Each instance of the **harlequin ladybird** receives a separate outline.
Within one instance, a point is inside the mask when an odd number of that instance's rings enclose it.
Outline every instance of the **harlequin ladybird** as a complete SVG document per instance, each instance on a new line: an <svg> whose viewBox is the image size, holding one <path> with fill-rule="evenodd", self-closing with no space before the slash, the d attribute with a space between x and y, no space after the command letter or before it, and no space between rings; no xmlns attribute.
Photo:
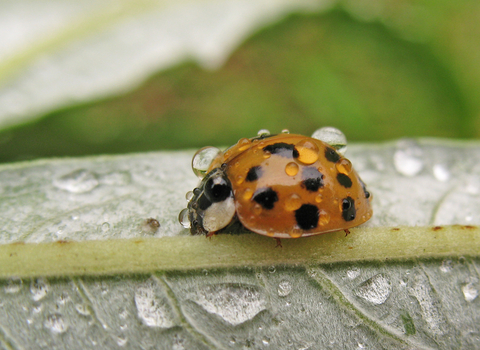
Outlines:
<svg viewBox="0 0 480 350"><path fill-rule="evenodd" d="M210 235L223 229L234 222L239 222L247 229L256 233L276 238L298 238L351 228L367 221L372 215L370 194L348 160L337 151L335 146L316 138L286 133L271 136L265 132L257 137L240 139L238 143L223 152L213 147L203 149L199 151L193 161L201 164L193 165L194 171L203 178L197 188L187 194L188 206L179 215L180 222L186 227L190 227L192 235L205 234Z"/></svg>

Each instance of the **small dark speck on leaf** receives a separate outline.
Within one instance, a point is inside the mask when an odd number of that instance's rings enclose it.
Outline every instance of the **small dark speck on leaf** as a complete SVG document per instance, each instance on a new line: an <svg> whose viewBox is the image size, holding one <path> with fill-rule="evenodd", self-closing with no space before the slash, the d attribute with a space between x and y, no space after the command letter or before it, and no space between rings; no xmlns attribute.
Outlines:
<svg viewBox="0 0 480 350"><path fill-rule="evenodd" d="M67 244L72 242L65 240L59 240L57 241L56 242L56 243L61 244Z"/></svg>
<svg viewBox="0 0 480 350"><path fill-rule="evenodd" d="M399 228L392 228L391 231L398 231L401 229Z"/></svg>
<svg viewBox="0 0 480 350"><path fill-rule="evenodd" d="M441 226L436 226L432 228L433 231L437 231L443 229L443 227Z"/></svg>
<svg viewBox="0 0 480 350"><path fill-rule="evenodd" d="M135 244L139 244L145 242L142 240L135 240L134 242Z"/></svg>
<svg viewBox="0 0 480 350"><path fill-rule="evenodd" d="M460 227L463 229L475 229L476 227L477 226L469 225L464 225Z"/></svg>

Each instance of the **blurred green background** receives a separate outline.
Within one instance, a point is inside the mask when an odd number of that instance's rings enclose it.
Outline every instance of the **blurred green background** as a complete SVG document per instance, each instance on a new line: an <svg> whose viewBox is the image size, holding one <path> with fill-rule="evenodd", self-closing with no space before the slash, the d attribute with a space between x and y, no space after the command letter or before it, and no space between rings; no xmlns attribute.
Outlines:
<svg viewBox="0 0 480 350"><path fill-rule="evenodd" d="M274 134L287 127L291 132L309 135L319 127L330 125L341 129L350 141L377 141L405 137L426 136L456 138L479 138L480 131L480 3L476 1L387 1L367 3L349 1L321 13L294 14L255 33L234 51L226 63L217 70L204 70L191 60L158 73L133 91L122 95L57 110L30 123L0 131L0 163L42 157L121 153L168 149L198 148L208 145L230 145L242 137L254 137L258 129L267 128ZM383 5L381 16L372 4Z"/></svg>

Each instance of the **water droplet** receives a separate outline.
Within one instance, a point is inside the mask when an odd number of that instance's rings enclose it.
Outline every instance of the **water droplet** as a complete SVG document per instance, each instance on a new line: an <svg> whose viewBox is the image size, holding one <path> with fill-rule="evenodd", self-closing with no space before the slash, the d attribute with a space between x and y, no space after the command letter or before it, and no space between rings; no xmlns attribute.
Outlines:
<svg viewBox="0 0 480 350"><path fill-rule="evenodd" d="M191 224L189 218L189 209L185 208L179 213L179 217L178 219L181 225L185 228L190 228L191 226Z"/></svg>
<svg viewBox="0 0 480 350"><path fill-rule="evenodd" d="M312 138L320 140L328 144L338 152L339 154L344 155L346 151L347 147L347 140L345 135L339 129L332 127L324 127L319 129L318 129L312 134Z"/></svg>
<svg viewBox="0 0 480 350"><path fill-rule="evenodd" d="M357 287L354 291L355 295L364 299L374 304L379 305L384 303L388 298L392 290L391 283L389 279L383 274L378 274L365 281Z"/></svg>
<svg viewBox="0 0 480 350"><path fill-rule="evenodd" d="M281 133L282 132L284 134L289 134L290 133L289 129L282 129Z"/></svg>
<svg viewBox="0 0 480 350"><path fill-rule="evenodd" d="M241 174L238 174L235 178L235 182L237 185L241 185L244 181L245 180L245 176Z"/></svg>
<svg viewBox="0 0 480 350"><path fill-rule="evenodd" d="M318 194L317 196L316 194L315 201L318 203L322 202L323 198L323 195L322 194Z"/></svg>
<svg viewBox="0 0 480 350"><path fill-rule="evenodd" d="M45 319L44 326L49 329L54 333L60 334L66 332L68 328L68 326L61 315L56 313L57 314L51 314Z"/></svg>
<svg viewBox="0 0 480 350"><path fill-rule="evenodd" d="M303 232L300 228L292 227L288 232L291 238L298 238L302 236Z"/></svg>
<svg viewBox="0 0 480 350"><path fill-rule="evenodd" d="M285 170L286 174L290 176L296 176L299 170L299 166L295 162L291 162L286 165Z"/></svg>
<svg viewBox="0 0 480 350"><path fill-rule="evenodd" d="M251 141L247 138L243 138L239 140L237 144L239 147L238 151L244 151L250 147L251 145Z"/></svg>
<svg viewBox="0 0 480 350"><path fill-rule="evenodd" d="M450 172L446 165L442 164L435 164L433 167L433 173L435 177L438 181L445 182L449 180L450 178Z"/></svg>
<svg viewBox="0 0 480 350"><path fill-rule="evenodd" d="M249 201L252 197L254 192L252 189L248 188L246 188L243 192L242 196L245 201Z"/></svg>
<svg viewBox="0 0 480 350"><path fill-rule="evenodd" d="M359 349L364 349L366 347L365 344L361 343L358 343L357 345Z"/></svg>
<svg viewBox="0 0 480 350"><path fill-rule="evenodd" d="M194 197L194 195L193 191L188 191L185 196L186 200L189 201Z"/></svg>
<svg viewBox="0 0 480 350"><path fill-rule="evenodd" d="M300 208L302 204L302 200L300 196L297 194L294 193L290 195L285 199L285 209L288 211L294 211Z"/></svg>
<svg viewBox="0 0 480 350"><path fill-rule="evenodd" d="M270 343L271 339L267 337L264 337L262 340L262 344L266 346L268 346Z"/></svg>
<svg viewBox="0 0 480 350"><path fill-rule="evenodd" d="M72 193L85 193L90 191L97 187L99 183L97 177L93 172L83 169L79 169L58 178L53 181L53 185L58 188Z"/></svg>
<svg viewBox="0 0 480 350"><path fill-rule="evenodd" d="M260 204L255 204L252 209L253 214L257 216L261 214L262 210L262 208Z"/></svg>
<svg viewBox="0 0 480 350"><path fill-rule="evenodd" d="M65 305L70 299L70 297L68 293L66 292L62 292L57 301L59 305Z"/></svg>
<svg viewBox="0 0 480 350"><path fill-rule="evenodd" d="M441 265L439 269L441 269L439 270L445 273L449 273L448 272L452 271L453 267L452 266L452 261L450 260L444 260Z"/></svg>
<svg viewBox="0 0 480 350"><path fill-rule="evenodd" d="M315 163L318 159L319 155L319 149L317 145L309 140L310 139L304 139L297 143L295 146L299 154L298 158L297 159L304 164L308 164L307 165Z"/></svg>
<svg viewBox="0 0 480 350"><path fill-rule="evenodd" d="M47 282L45 280L41 279L37 279L31 282L30 291L32 295L32 297L34 301L38 301L45 297L47 294L49 290L49 286Z"/></svg>
<svg viewBox="0 0 480 350"><path fill-rule="evenodd" d="M423 158L423 153L422 149L418 146L416 142L412 140L402 140L397 143L397 148L394 154L394 165L397 171L401 174L408 177L412 177L418 174L423 169L424 163Z"/></svg>
<svg viewBox="0 0 480 350"><path fill-rule="evenodd" d="M262 137L268 136L270 135L270 131L266 129L262 129L257 132L257 136L261 137L264 136Z"/></svg>
<svg viewBox="0 0 480 350"><path fill-rule="evenodd" d="M75 307L76 311L80 314L84 316L86 316L90 315L90 311L88 306L85 304L76 304Z"/></svg>
<svg viewBox="0 0 480 350"><path fill-rule="evenodd" d="M232 283L220 284L205 286L198 289L193 297L193 301L199 305L208 312L219 316L231 325L237 325L253 318L261 311L266 309L266 302L264 297L256 287L248 285Z"/></svg>
<svg viewBox="0 0 480 350"><path fill-rule="evenodd" d="M104 222L103 224L102 222L101 229L104 232L106 232L110 230L110 224L108 222Z"/></svg>
<svg viewBox="0 0 480 350"><path fill-rule="evenodd" d="M352 280L356 278L360 275L360 269L358 267L354 267L348 270L347 271L347 277Z"/></svg>
<svg viewBox="0 0 480 350"><path fill-rule="evenodd" d="M319 214L319 225L322 226L328 224L330 220L330 214L324 210L322 209Z"/></svg>
<svg viewBox="0 0 480 350"><path fill-rule="evenodd" d="M352 165L350 161L348 159L344 158L340 160L335 164L335 165L338 172L343 174L348 175L351 173L352 169Z"/></svg>
<svg viewBox="0 0 480 350"><path fill-rule="evenodd" d="M192 169L196 176L201 179L205 176L211 163L221 152L218 148L210 146L202 148L196 152L192 159Z"/></svg>
<svg viewBox="0 0 480 350"><path fill-rule="evenodd" d="M475 288L474 283L470 282L471 283L464 284L461 288L465 299L467 302L471 302L477 298L478 294L478 290Z"/></svg>
<svg viewBox="0 0 480 350"><path fill-rule="evenodd" d="M128 341L128 338L126 337L122 337L118 336L117 338L116 336L116 342L118 346L122 347L126 345Z"/></svg>
<svg viewBox="0 0 480 350"><path fill-rule="evenodd" d="M173 326L173 323L170 318L166 303L161 300L156 296L153 283L146 283L136 289L134 299L138 317L144 324L150 327L169 328Z"/></svg>
<svg viewBox="0 0 480 350"><path fill-rule="evenodd" d="M20 291L23 285L23 281L19 278L17 277L13 277L9 279L8 280L4 288L5 292L11 294L12 294L16 293Z"/></svg>
<svg viewBox="0 0 480 350"><path fill-rule="evenodd" d="M275 273L276 271L276 267L275 266L271 266L268 268L268 272L271 273Z"/></svg>
<svg viewBox="0 0 480 350"><path fill-rule="evenodd" d="M280 282L277 289L278 295L281 297L285 297L289 295L291 293L292 287L291 283L288 281L284 280Z"/></svg>

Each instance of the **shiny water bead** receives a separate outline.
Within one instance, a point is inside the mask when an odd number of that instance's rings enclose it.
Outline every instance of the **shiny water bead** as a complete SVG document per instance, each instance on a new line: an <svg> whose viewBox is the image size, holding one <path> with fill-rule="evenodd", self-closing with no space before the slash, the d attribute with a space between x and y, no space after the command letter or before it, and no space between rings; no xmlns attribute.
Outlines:
<svg viewBox="0 0 480 350"><path fill-rule="evenodd" d="M335 165L338 172L344 174L344 175L348 175L350 174L352 170L352 166L351 162L347 159L343 158L344 159L339 160Z"/></svg>
<svg viewBox="0 0 480 350"><path fill-rule="evenodd" d="M308 139L304 139L296 144L295 147L299 154L298 159L301 163L309 165L314 163L318 160L319 156L319 149L317 145L313 142Z"/></svg>
<svg viewBox="0 0 480 350"><path fill-rule="evenodd" d="M202 148L196 152L192 160L192 169L196 176L201 179L205 176L210 165L217 155L221 152L218 148L210 146Z"/></svg>
<svg viewBox="0 0 480 350"><path fill-rule="evenodd" d="M257 136L266 136L270 135L270 131L266 129L261 129L257 132Z"/></svg>
<svg viewBox="0 0 480 350"><path fill-rule="evenodd" d="M298 164L294 162L290 162L285 166L285 170L286 174L290 176L294 176L298 174L299 168Z"/></svg>
<svg viewBox="0 0 480 350"><path fill-rule="evenodd" d="M179 213L179 217L178 219L181 225L185 228L190 228L191 226L191 224L189 218L189 210L186 208Z"/></svg>
<svg viewBox="0 0 480 350"><path fill-rule="evenodd" d="M347 148L347 141L346 137L343 132L336 128L332 127L324 127L319 129L318 129L312 134L312 138L314 138L324 142L328 144L335 149L339 154L344 155Z"/></svg>

